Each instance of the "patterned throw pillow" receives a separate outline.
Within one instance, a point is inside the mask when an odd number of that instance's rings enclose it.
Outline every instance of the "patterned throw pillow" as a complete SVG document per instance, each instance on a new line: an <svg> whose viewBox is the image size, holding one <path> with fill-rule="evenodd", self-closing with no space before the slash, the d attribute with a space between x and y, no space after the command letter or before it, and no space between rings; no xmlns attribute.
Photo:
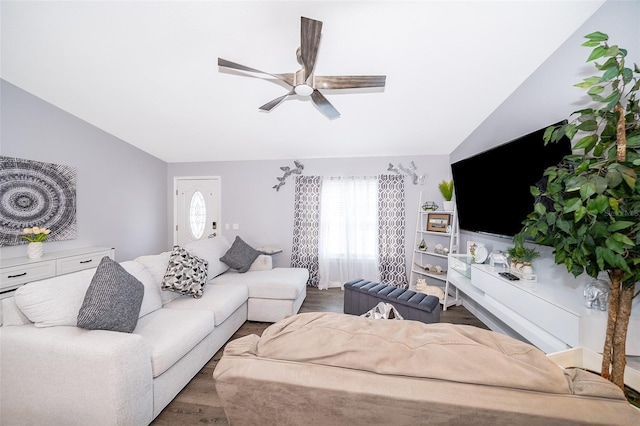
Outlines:
<svg viewBox="0 0 640 426"><path fill-rule="evenodd" d="M136 328L144 294L144 285L137 279L116 262L105 256L99 264L88 288L82 305L78 313L77 322L78 327L93 330L107 330L130 333Z"/></svg>
<svg viewBox="0 0 640 426"><path fill-rule="evenodd" d="M171 291L196 298L200 298L202 296L207 279L208 265L208 261L200 258L193 255L183 248L176 245L174 246L169 260L169 264L163 279L161 289Z"/></svg>
<svg viewBox="0 0 640 426"><path fill-rule="evenodd" d="M238 236L237 235L231 247L220 260L228 265L233 269L239 270L237 272L243 273L248 271L252 264L261 253L261 252L251 247Z"/></svg>

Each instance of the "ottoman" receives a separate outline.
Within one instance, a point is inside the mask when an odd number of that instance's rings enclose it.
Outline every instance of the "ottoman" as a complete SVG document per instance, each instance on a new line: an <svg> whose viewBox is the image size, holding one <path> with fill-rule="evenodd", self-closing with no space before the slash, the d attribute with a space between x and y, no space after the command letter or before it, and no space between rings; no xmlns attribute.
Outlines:
<svg viewBox="0 0 640 426"><path fill-rule="evenodd" d="M368 311L380 302L390 303L395 307L405 320L413 320L425 323L438 323L440 319L440 303L437 297L393 286L360 279L355 279L344 284L344 314L361 315Z"/></svg>

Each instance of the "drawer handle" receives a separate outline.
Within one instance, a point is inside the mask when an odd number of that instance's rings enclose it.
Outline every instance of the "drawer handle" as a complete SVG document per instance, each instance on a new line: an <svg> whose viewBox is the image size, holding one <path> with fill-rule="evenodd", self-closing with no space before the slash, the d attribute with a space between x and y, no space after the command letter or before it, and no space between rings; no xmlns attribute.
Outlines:
<svg viewBox="0 0 640 426"><path fill-rule="evenodd" d="M78 263L83 264L92 262L92 259L90 259L88 260L81 261Z"/></svg>
<svg viewBox="0 0 640 426"><path fill-rule="evenodd" d="M22 272L24 273L14 275L10 275L6 278L14 278L24 276L28 275L27 274L27 272Z"/></svg>

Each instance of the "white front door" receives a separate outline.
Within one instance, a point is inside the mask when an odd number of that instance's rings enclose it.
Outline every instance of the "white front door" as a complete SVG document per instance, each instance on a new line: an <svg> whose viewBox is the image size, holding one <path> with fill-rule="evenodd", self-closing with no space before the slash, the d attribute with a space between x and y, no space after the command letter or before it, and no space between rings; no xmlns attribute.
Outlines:
<svg viewBox="0 0 640 426"><path fill-rule="evenodd" d="M175 178L175 220L174 243L181 246L190 242L213 237L220 234L220 213L221 209L220 196L220 178L216 177L206 178L184 178Z"/></svg>

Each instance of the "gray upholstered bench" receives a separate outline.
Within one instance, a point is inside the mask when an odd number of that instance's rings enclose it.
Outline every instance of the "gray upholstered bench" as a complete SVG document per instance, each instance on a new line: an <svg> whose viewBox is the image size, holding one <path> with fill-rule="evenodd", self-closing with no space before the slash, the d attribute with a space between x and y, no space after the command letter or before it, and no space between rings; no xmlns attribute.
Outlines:
<svg viewBox="0 0 640 426"><path fill-rule="evenodd" d="M440 303L437 297L415 292L410 290L360 279L355 279L344 284L344 314L361 315L370 310L380 302L391 303L405 320L411 320L420 321L426 323L436 323L440 321Z"/></svg>

